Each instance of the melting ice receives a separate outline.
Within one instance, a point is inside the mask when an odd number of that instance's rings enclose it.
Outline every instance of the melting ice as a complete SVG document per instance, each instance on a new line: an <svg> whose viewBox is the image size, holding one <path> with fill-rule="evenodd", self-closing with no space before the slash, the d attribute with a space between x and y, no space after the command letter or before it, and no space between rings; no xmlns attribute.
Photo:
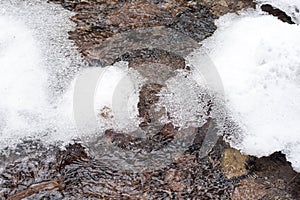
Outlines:
<svg viewBox="0 0 300 200"><path fill-rule="evenodd" d="M18 142L18 139L26 137L41 138L48 141L59 139L64 140L73 136L74 131L63 131L59 135L59 130L67 130L72 110L72 104L64 105L58 103L63 101L62 95L67 89L74 74L81 65L81 60L73 44L68 38L67 32L73 28L73 24L67 19L73 15L59 6L46 3L46 1L24 1L12 0L12 1L0 1L0 94L1 98L0 103L0 147L11 145Z"/></svg>
<svg viewBox="0 0 300 200"><path fill-rule="evenodd" d="M231 113L232 117L242 131L242 134L230 141L234 147L241 149L245 153L257 156L266 156L276 151L283 151L296 170L300 171L300 58L300 26L287 24L282 22L276 18L257 11L244 11L239 16L235 14L230 14L222 17L216 22L218 27L214 35L203 42L204 47L215 64L223 82L227 102L227 106Z"/></svg>

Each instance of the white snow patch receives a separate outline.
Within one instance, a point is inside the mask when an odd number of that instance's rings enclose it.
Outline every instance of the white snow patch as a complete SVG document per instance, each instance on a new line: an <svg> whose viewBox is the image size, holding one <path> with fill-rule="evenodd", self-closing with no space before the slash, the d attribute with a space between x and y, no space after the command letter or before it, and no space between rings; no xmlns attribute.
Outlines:
<svg viewBox="0 0 300 200"><path fill-rule="evenodd" d="M280 150L287 154L288 159L296 170L300 171L300 58L300 26L284 23L272 16L262 15L256 11L245 11L239 15L229 14L216 21L218 28L214 35L203 42L203 46L214 63L220 75L223 82L228 107L234 120L238 123L243 133L230 141L233 146L240 149L246 153L257 156L265 156Z"/></svg>
<svg viewBox="0 0 300 200"><path fill-rule="evenodd" d="M30 129L33 122L43 114L42 110L47 108L45 89L47 77L47 75L42 67L36 67L42 65L41 54L40 49L38 48L30 30L23 23L8 17L1 16L0 19L0 40L1 48L0 61L1 65L0 72L0 87L1 101L0 105L1 109L1 115L5 116L6 120L4 120L5 126L2 126L2 132L1 136L8 137L11 132L15 132L15 129ZM34 110L34 114L30 113Z"/></svg>
<svg viewBox="0 0 300 200"><path fill-rule="evenodd" d="M81 59L75 48L75 46L68 38L68 31L72 29L74 25L68 20L73 14L58 5L49 4L42 0L26 0L24 1L14 0L0 2L0 94L1 98L0 103L0 148L17 144L21 138L40 138L46 142L50 142L60 140L68 140L76 134L74 127L71 123L72 119L72 100L61 95L66 91L75 73L82 64Z"/></svg>

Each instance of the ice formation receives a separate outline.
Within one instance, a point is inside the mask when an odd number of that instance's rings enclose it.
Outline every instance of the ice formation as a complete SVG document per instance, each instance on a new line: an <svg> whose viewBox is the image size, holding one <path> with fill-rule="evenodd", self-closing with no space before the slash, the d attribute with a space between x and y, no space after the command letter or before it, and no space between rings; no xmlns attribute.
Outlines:
<svg viewBox="0 0 300 200"><path fill-rule="evenodd" d="M300 29L299 25L292 25L282 22L276 18L257 11L244 11L239 15L233 14L229 14L220 18L216 23L218 28L214 35L203 42L203 46L214 63L221 77L225 90L226 106L230 110L232 117L239 126L242 131L239 136L231 139L232 145L246 153L257 156L266 156L276 151L283 151L296 170L300 171L300 76L300 62L299 58L300 54Z"/></svg>
<svg viewBox="0 0 300 200"><path fill-rule="evenodd" d="M72 77L81 65L81 59L73 44L68 38L67 32L72 29L73 25L68 19L73 14L56 5L49 4L42 0L34 1L24 1L13 0L11 1L0 1L0 94L1 98L0 105L0 147L16 144L19 139L26 137L41 138L47 141L70 138L75 133L71 131L67 134L64 130L60 135L58 130L67 128L66 124L61 124L70 120L72 105L68 104L60 104L63 100L62 94L66 91L71 81Z"/></svg>

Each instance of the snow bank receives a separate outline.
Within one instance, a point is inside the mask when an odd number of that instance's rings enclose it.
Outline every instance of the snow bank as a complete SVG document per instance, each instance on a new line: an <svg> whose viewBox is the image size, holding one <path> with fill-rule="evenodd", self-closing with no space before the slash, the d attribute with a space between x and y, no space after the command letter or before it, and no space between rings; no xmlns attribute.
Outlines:
<svg viewBox="0 0 300 200"><path fill-rule="evenodd" d="M228 107L234 119L242 130L242 134L230 141L233 146L240 149L245 153L257 156L265 156L277 151L282 151L287 154L288 159L296 170L300 171L300 58L300 27L297 25L292 25L282 22L273 16L263 15L256 11L247 11L239 15L231 14L222 17L216 22L218 27L214 35L203 42L203 46L207 51L212 60L215 64L223 82Z"/></svg>
<svg viewBox="0 0 300 200"><path fill-rule="evenodd" d="M21 22L9 17L1 17L0 19L0 42L1 46L0 61L1 65L0 72L0 84L1 104L0 102L1 113L8 120L4 120L5 126L2 126L3 131L2 136L9 137L7 134L16 129L22 129L31 128L31 123L28 123L28 121L32 122L38 115L42 115L42 111L47 105L45 101L46 99L45 89L46 85L47 75L43 70L44 69L36 66L42 65L40 48L39 50L30 30ZM30 115L33 109L35 111L34 115ZM27 118L33 118L31 120Z"/></svg>
<svg viewBox="0 0 300 200"><path fill-rule="evenodd" d="M73 28L73 24L69 23L69 18L73 15L59 6L46 3L46 1L39 0L29 1L10 0L12 1L0 1L0 94L1 98L0 103L0 148L17 143L21 138L28 137L41 137L48 141L60 139L64 140L71 138L74 131L55 133L62 129L66 130L70 119L72 110L72 105L61 105L62 98L61 95L66 91L72 77L81 64L80 56L77 53L73 44L68 38L67 32Z"/></svg>

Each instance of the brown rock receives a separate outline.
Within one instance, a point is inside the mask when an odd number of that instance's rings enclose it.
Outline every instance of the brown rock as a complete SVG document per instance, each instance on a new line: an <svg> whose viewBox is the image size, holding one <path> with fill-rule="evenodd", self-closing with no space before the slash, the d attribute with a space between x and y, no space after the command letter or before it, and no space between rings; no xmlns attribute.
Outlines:
<svg viewBox="0 0 300 200"><path fill-rule="evenodd" d="M48 181L35 184L31 185L29 188L16 193L16 194L13 195L8 197L7 200L20 200L30 196L36 193L45 191L54 190L60 190L64 188L64 185L59 183L55 180L51 181Z"/></svg>
<svg viewBox="0 0 300 200"><path fill-rule="evenodd" d="M243 200L264 199L274 199L285 200L292 199L291 195L290 195L283 190L276 188L270 182L260 179L248 178L241 181L238 187L236 187L234 191L232 196L232 200Z"/></svg>
<svg viewBox="0 0 300 200"><path fill-rule="evenodd" d="M167 16L167 12L161 8L154 4L146 2L125 2L122 7L118 8L112 12L107 15L105 24L109 25L118 26L119 28L123 28L127 27L134 28L142 27L159 25L159 23L153 19L156 18L160 18L164 16Z"/></svg>
<svg viewBox="0 0 300 200"><path fill-rule="evenodd" d="M287 193L291 194L293 199L300 199L300 174L294 171L290 164L286 159L285 155L279 152L276 152L271 155L266 157L256 158L253 159L252 164L252 171L259 177L264 177L268 182L273 184L269 188L284 188L284 191L289 192Z"/></svg>
<svg viewBox="0 0 300 200"><path fill-rule="evenodd" d="M264 188L264 186L256 182L255 179L250 178L248 179L242 180L238 187L234 190L232 197L232 200L247 200L260 199L264 197L264 196L268 194L268 190Z"/></svg>
<svg viewBox="0 0 300 200"><path fill-rule="evenodd" d="M243 154L239 151L235 149L230 148L223 150L222 159L222 166L224 173L227 178L230 178L239 177L246 174L247 173L246 166L246 162L248 158L248 156Z"/></svg>
<svg viewBox="0 0 300 200"><path fill-rule="evenodd" d="M109 38L133 29L155 27L161 26L172 29L192 38L198 42L211 35L216 28L213 21L214 19L206 6L201 4L196 1L171 1L167 0L159 1L154 0L142 1L124 1L120 0L98 1L93 0L88 2L65 0L49 0L52 2L60 2L64 7L77 13L72 19L77 25L76 30L70 32L70 38L74 40L82 54L89 60L96 59L100 59L104 56L100 53L95 53L100 57L94 56L96 47L102 47L104 42ZM119 55L121 55L127 52L120 52ZM124 48L127 45L120 45Z"/></svg>
<svg viewBox="0 0 300 200"><path fill-rule="evenodd" d="M255 8L255 3L252 1L254 0L203 0L203 2L207 5L209 5L211 13L215 15L217 17L219 17L225 14L230 13L238 12L239 11L246 8Z"/></svg>

